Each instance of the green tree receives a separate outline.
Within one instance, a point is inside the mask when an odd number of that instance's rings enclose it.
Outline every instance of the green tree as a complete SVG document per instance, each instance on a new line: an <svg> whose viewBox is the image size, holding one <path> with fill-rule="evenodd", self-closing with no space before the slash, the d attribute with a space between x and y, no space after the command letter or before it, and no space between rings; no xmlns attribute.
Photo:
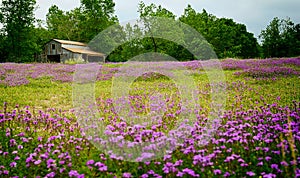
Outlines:
<svg viewBox="0 0 300 178"><path fill-rule="evenodd" d="M8 50L6 48L6 44L5 46L6 40L6 36L4 34L2 29L1 28L0 35L0 62L6 62L8 55Z"/></svg>
<svg viewBox="0 0 300 178"><path fill-rule="evenodd" d="M141 22L144 24L145 28L145 32L149 37L144 39L143 41L144 47L146 50L147 51L152 51L153 48L153 52L158 52L159 45L161 47L163 46L158 44L159 43L159 39L155 39L155 37L153 35L155 32L156 34L159 27L158 28L158 23L155 23L155 20L152 20L151 17L163 17L168 18L175 19L175 15L171 12L159 5L159 6L154 5L156 4L151 3L151 4L147 6L144 2L140 2L138 6L138 11L140 15Z"/></svg>
<svg viewBox="0 0 300 178"><path fill-rule="evenodd" d="M236 43L240 45L241 45L240 53L237 54L238 57L245 58L251 58L260 57L260 47L258 43L256 38L255 38L253 33L251 33L247 32L246 26L243 24L238 24L237 27L236 32L237 30L237 38L238 36Z"/></svg>
<svg viewBox="0 0 300 178"><path fill-rule="evenodd" d="M262 47L264 54L265 57L285 57L296 56L300 55L300 41L299 34L300 28L299 30L300 25L298 24L295 25L290 19L291 18L284 19L280 19L277 17L275 17L266 28L266 29L262 31L259 37L262 39Z"/></svg>
<svg viewBox="0 0 300 178"><path fill-rule="evenodd" d="M252 33L247 32L245 25L236 23L232 19L224 18L218 18L212 14L208 14L204 8L201 13L196 12L189 4L185 9L183 15L178 19L181 21L189 25L197 30L211 45L219 58L236 57L247 58L251 57L255 57L259 55L258 50L259 44L258 46L257 40Z"/></svg>
<svg viewBox="0 0 300 178"><path fill-rule="evenodd" d="M296 25L289 19L291 18L284 19L280 19L277 17L275 17L266 28L265 30L262 30L260 35L259 36L262 40L262 47L264 55L264 57L284 57L299 56L300 54L300 28L300 24L296 24Z"/></svg>
<svg viewBox="0 0 300 178"><path fill-rule="evenodd" d="M295 38L293 38L295 41L295 45L293 55L296 56L300 56L300 24L296 24L294 27L294 33L293 37Z"/></svg>
<svg viewBox="0 0 300 178"><path fill-rule="evenodd" d="M267 27L264 31L263 29L261 33L259 36L262 40L262 46L263 52L265 57L280 57L279 52L280 47L282 43L282 41L280 29L281 23L279 18L277 17L275 17Z"/></svg>
<svg viewBox="0 0 300 178"><path fill-rule="evenodd" d="M34 51L35 61L40 62L41 56L39 55L43 55L42 50L43 52L44 46L52 37L51 34L47 28L43 27L42 20L37 20L37 23L35 28L33 28L31 33L32 35L31 39L32 39L34 46Z"/></svg>
<svg viewBox="0 0 300 178"><path fill-rule="evenodd" d="M51 34L53 38L72 40L86 42L88 42L93 39L96 35L109 26L114 24L118 21L114 13L114 7L115 5L112 0L81 0L81 6L70 11L64 11L60 9L55 5L51 6L48 11L47 16L47 27Z"/></svg>
<svg viewBox="0 0 300 178"><path fill-rule="evenodd" d="M0 19L3 26L3 34L1 34L6 36L5 37L2 45L4 46L3 49L7 56L6 61L23 62L29 62L33 60L33 56L35 51L35 45L31 38L32 36L31 32L34 28L34 24L35 20L34 16L34 12L36 1L34 0L3 0L0 7Z"/></svg>
<svg viewBox="0 0 300 178"><path fill-rule="evenodd" d="M295 25L290 19L291 18L286 18L288 19L283 19L281 22L281 27L282 32L281 34L282 42L280 48L281 53L280 55L288 57L292 56L296 56L300 55L300 50L299 52L300 47L299 42L300 44L299 33L299 26L300 24Z"/></svg>
<svg viewBox="0 0 300 178"><path fill-rule="evenodd" d="M75 34L74 34L77 28L78 23L75 22L79 20L76 16L74 19L74 14L72 13L77 11L77 9L74 10L69 12L64 12L63 10L59 9L57 5L52 5L49 9L46 18L47 27L50 33L53 38L63 39L70 40L76 40L78 39L74 39Z"/></svg>
<svg viewBox="0 0 300 178"><path fill-rule="evenodd" d="M185 44L185 36L184 31L177 22L176 16L170 11L166 9L161 6L157 6L153 3L148 6L141 2L140 1L138 11L140 15L140 20L144 27L143 32L147 37L140 41L143 46L144 52L157 52L167 54L173 57L178 60L189 60L195 58L184 47L178 44L178 42L181 44ZM158 35L170 38L177 42L170 41L166 39L159 38L155 38L154 35Z"/></svg>
<svg viewBox="0 0 300 178"><path fill-rule="evenodd" d="M116 62L124 62L144 52L143 46L141 42L142 41L139 37L143 36L142 35L142 32L140 28L136 25L131 26L128 22L123 30L122 31L121 33L123 33L122 40L122 45L121 45L116 49L112 55L110 55L108 60Z"/></svg>
<svg viewBox="0 0 300 178"><path fill-rule="evenodd" d="M103 30L112 25L118 22L118 18L114 15L115 9L114 11L115 3L111 0L81 0L81 12L84 18L80 19L79 26L81 30L81 35L82 41L83 41L87 42L91 40L99 33Z"/></svg>

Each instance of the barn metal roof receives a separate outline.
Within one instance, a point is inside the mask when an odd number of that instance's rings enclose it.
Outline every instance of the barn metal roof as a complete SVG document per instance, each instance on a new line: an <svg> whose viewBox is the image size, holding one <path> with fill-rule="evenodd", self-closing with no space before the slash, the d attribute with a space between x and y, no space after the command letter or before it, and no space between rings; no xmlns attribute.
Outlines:
<svg viewBox="0 0 300 178"><path fill-rule="evenodd" d="M87 44L80 42L65 40L53 39L53 40L58 42L62 44L76 45L79 46L87 46Z"/></svg>
<svg viewBox="0 0 300 178"><path fill-rule="evenodd" d="M63 47L63 49L65 49L74 53L87 54L87 55L96 56L104 56L105 54L93 51L88 49L76 48L69 48Z"/></svg>

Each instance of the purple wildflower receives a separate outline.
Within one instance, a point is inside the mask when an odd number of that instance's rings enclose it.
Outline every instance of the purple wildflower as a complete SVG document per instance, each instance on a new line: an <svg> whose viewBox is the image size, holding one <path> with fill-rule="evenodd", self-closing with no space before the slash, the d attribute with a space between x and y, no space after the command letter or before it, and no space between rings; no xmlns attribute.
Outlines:
<svg viewBox="0 0 300 178"><path fill-rule="evenodd" d="M187 168L185 168L185 170L184 168L182 172L194 177L199 177L199 175L197 174L195 174L194 170Z"/></svg>
<svg viewBox="0 0 300 178"><path fill-rule="evenodd" d="M38 160L34 162L35 165L39 165L42 161L40 160Z"/></svg>
<svg viewBox="0 0 300 178"><path fill-rule="evenodd" d="M42 154L40 155L41 159L47 159L48 157L48 153L44 153L46 154Z"/></svg>
<svg viewBox="0 0 300 178"><path fill-rule="evenodd" d="M40 135L38 138L39 143L40 142L42 141L42 137Z"/></svg>
<svg viewBox="0 0 300 178"><path fill-rule="evenodd" d="M20 158L21 157L17 156L13 159L16 160L20 160Z"/></svg>
<svg viewBox="0 0 300 178"><path fill-rule="evenodd" d="M76 177L79 178L84 178L85 177L84 174L80 174Z"/></svg>
<svg viewBox="0 0 300 178"><path fill-rule="evenodd" d="M263 164L263 162L259 162L258 164L257 162L257 166L262 166Z"/></svg>
<svg viewBox="0 0 300 178"><path fill-rule="evenodd" d="M123 176L121 177L126 178L131 178L132 177L131 173L123 173Z"/></svg>
<svg viewBox="0 0 300 178"><path fill-rule="evenodd" d="M271 173L267 174L265 174L264 173L263 178L276 178L276 175Z"/></svg>
<svg viewBox="0 0 300 178"><path fill-rule="evenodd" d="M178 177L183 177L184 175L184 173L179 171L176 175Z"/></svg>
<svg viewBox="0 0 300 178"><path fill-rule="evenodd" d="M58 171L61 173L63 173L65 170L65 168L62 168Z"/></svg>
<svg viewBox="0 0 300 178"><path fill-rule="evenodd" d="M56 166L55 162L56 161L51 158L47 160L47 168L54 167Z"/></svg>
<svg viewBox="0 0 300 178"><path fill-rule="evenodd" d="M253 177L251 176L255 176L255 173L251 171L246 172L247 175Z"/></svg>
<svg viewBox="0 0 300 178"><path fill-rule="evenodd" d="M288 166L288 163L286 161L282 161L280 164L284 166Z"/></svg>
<svg viewBox="0 0 300 178"><path fill-rule="evenodd" d="M270 161L272 158L270 156L266 156L265 159L266 161Z"/></svg>
<svg viewBox="0 0 300 178"><path fill-rule="evenodd" d="M141 175L141 178L148 178L149 177L148 174L145 174Z"/></svg>
<svg viewBox="0 0 300 178"><path fill-rule="evenodd" d="M9 173L9 171L8 170L4 170L3 173L4 175L8 175Z"/></svg>
<svg viewBox="0 0 300 178"><path fill-rule="evenodd" d="M246 163L241 163L240 166L243 167L247 167L249 165Z"/></svg>
<svg viewBox="0 0 300 178"><path fill-rule="evenodd" d="M240 163L244 163L245 161L241 158L239 158L238 161Z"/></svg>
<svg viewBox="0 0 300 178"><path fill-rule="evenodd" d="M76 177L80 174L75 170L71 170L69 173L69 177Z"/></svg>
<svg viewBox="0 0 300 178"><path fill-rule="evenodd" d="M56 173L55 175L55 172L52 172L48 174L47 173L46 178L51 178L55 177Z"/></svg>
<svg viewBox="0 0 300 178"><path fill-rule="evenodd" d="M295 175L296 177L300 177L300 169L298 167L295 171Z"/></svg>
<svg viewBox="0 0 300 178"><path fill-rule="evenodd" d="M276 164L271 164L271 168L274 169L278 170L276 169L278 169L278 165Z"/></svg>
<svg viewBox="0 0 300 178"><path fill-rule="evenodd" d="M213 171L215 175L219 175L223 172L221 170L217 169L216 169Z"/></svg>
<svg viewBox="0 0 300 178"><path fill-rule="evenodd" d="M48 165L52 164L56 161L54 160L51 158L47 160L47 165Z"/></svg>
<svg viewBox="0 0 300 178"><path fill-rule="evenodd" d="M296 165L297 164L296 160L291 160L293 161L290 161L291 166L292 165Z"/></svg>
<svg viewBox="0 0 300 178"><path fill-rule="evenodd" d="M179 160L175 162L174 166L178 166L182 165L183 161L184 160Z"/></svg>
<svg viewBox="0 0 300 178"><path fill-rule="evenodd" d="M222 176L227 177L231 176L230 175L230 173L228 172L224 172L226 173Z"/></svg>
<svg viewBox="0 0 300 178"><path fill-rule="evenodd" d="M17 165L17 163L15 162L11 162L10 165L10 167L16 167Z"/></svg>
<svg viewBox="0 0 300 178"><path fill-rule="evenodd" d="M24 162L28 163L32 162L33 158L31 156L25 159L27 160Z"/></svg>
<svg viewBox="0 0 300 178"><path fill-rule="evenodd" d="M96 162L94 165L98 167L98 170L102 172L107 171L107 166L104 164L100 162Z"/></svg>
<svg viewBox="0 0 300 178"><path fill-rule="evenodd" d="M26 143L30 141L26 138L24 137L21 138L22 142Z"/></svg>
<svg viewBox="0 0 300 178"><path fill-rule="evenodd" d="M17 136L21 137L25 136L24 132L22 132L17 135Z"/></svg>
<svg viewBox="0 0 300 178"><path fill-rule="evenodd" d="M94 164L95 161L93 160L88 160L86 164L87 165L89 166L90 165Z"/></svg>
<svg viewBox="0 0 300 178"><path fill-rule="evenodd" d="M152 170L149 170L147 173L151 175L155 174L156 173Z"/></svg>

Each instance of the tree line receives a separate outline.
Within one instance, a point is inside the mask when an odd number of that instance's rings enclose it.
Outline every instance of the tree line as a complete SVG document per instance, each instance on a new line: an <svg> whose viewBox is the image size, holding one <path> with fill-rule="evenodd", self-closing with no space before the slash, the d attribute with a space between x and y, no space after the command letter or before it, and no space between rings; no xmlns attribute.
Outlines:
<svg viewBox="0 0 300 178"><path fill-rule="evenodd" d="M248 32L246 26L228 18L219 18L203 9L202 12L198 12L189 5L184 9L184 13L178 17L170 11L165 8L153 4L147 5L140 1L137 11L146 28L142 29L138 26L133 26L128 24L124 27L120 27L118 34L119 41L125 41L119 46L108 56L107 60L114 62L123 62L137 55L149 52L158 52L167 54L180 61L192 60L200 56L195 56L182 46L171 41L152 37L151 27L156 23L145 20L150 17L166 17L186 24L192 27L202 35L208 44L203 44L199 42L184 40L182 44L190 43L201 44L196 47L203 48L209 46L214 50L218 58L254 58L283 57L300 56L300 24L294 24L289 18L285 19L274 18L266 28L260 33L261 44L259 44L253 33ZM41 20L34 17L36 6L36 0L2 0L0 8L0 62L35 62L42 51L44 44L53 38L77 41L88 43L93 39L103 30L112 25L118 25L119 21L115 13L115 3L111 0L80 0L80 6L70 11L64 11L54 4L50 7L46 16L46 24ZM141 36L144 34L148 34L146 38L127 40L133 36ZM174 32L173 36L181 37L184 32L179 30ZM210 56L203 55L199 58L209 58ZM170 27L171 24L164 24Z"/></svg>

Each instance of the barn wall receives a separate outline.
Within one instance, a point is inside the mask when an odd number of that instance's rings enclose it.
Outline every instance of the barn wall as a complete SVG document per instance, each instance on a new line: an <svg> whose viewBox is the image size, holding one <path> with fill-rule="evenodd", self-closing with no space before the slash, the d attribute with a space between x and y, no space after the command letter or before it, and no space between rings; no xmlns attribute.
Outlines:
<svg viewBox="0 0 300 178"><path fill-rule="evenodd" d="M84 61L91 62L105 62L105 57L103 56L88 56L88 59Z"/></svg>
<svg viewBox="0 0 300 178"><path fill-rule="evenodd" d="M57 55L62 53L62 51L61 44L53 40L49 42L45 45L46 55ZM55 45L55 49L53 51L52 46L53 45Z"/></svg>
<svg viewBox="0 0 300 178"><path fill-rule="evenodd" d="M80 59L82 58L82 54L76 53L74 53L65 49L62 48L61 62L63 62L63 64L66 60L73 59L77 59L81 58Z"/></svg>
<svg viewBox="0 0 300 178"><path fill-rule="evenodd" d="M41 61L46 62L66 62L66 60L73 59L80 59L86 61L92 62L101 61L105 62L105 57L98 56L94 56L89 54L84 54L77 52L73 52L66 49L65 48L83 49L90 50L88 46L81 46L69 44L61 44L60 42L53 40L52 40L45 44L43 53L39 56L41 56Z"/></svg>
<svg viewBox="0 0 300 178"><path fill-rule="evenodd" d="M74 53L73 54L73 59L81 59L82 58L82 54Z"/></svg>

